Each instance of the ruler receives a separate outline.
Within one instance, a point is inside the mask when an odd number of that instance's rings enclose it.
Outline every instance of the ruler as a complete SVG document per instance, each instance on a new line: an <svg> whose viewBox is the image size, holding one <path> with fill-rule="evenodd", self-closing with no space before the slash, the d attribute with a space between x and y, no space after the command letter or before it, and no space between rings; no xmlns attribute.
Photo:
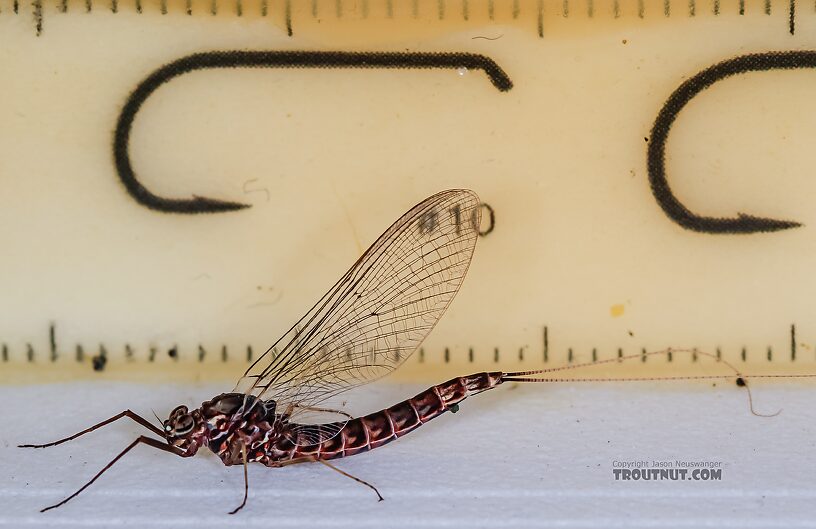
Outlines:
<svg viewBox="0 0 816 529"><path fill-rule="evenodd" d="M471 270L457 299L429 339L401 372L411 378L439 378L440 372L566 365L672 348L691 350L688 354L649 355L614 366L618 374L653 368L666 375L717 367L693 350L708 352L753 373L809 372L816 362L814 225L812 165L816 9L812 3L763 0L404 1L0 0L0 183L0 377L8 381L105 377L234 378L310 307L394 219L423 198L446 187L468 187L481 195L486 220Z"/></svg>

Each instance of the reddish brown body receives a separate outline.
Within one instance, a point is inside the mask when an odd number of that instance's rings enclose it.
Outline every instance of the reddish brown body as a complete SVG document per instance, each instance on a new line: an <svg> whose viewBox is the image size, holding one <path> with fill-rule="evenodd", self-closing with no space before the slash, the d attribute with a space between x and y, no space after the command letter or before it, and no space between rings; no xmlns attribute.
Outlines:
<svg viewBox="0 0 816 529"><path fill-rule="evenodd" d="M246 446L247 461L260 463L272 467L303 461L326 460L350 456L382 446L406 434L447 411L457 411L460 403L469 396L491 389L502 383L503 372L485 372L453 379L432 387L413 397L388 408L344 423L331 423L316 427L340 431L328 440L315 444L307 444L297 431L299 425L287 422L287 415L275 414L274 403L254 406L251 412L245 416L240 416L244 395L235 393L222 394L210 401L203 403L201 409L191 412L198 426L192 436L176 439L174 444L185 451L185 455L193 455L199 447L206 444L227 465L243 464L242 446Z"/></svg>

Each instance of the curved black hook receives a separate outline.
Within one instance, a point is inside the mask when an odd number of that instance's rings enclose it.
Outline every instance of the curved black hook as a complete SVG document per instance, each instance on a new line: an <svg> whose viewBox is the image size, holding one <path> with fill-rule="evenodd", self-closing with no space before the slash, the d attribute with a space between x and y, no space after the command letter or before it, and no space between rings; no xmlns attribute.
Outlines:
<svg viewBox="0 0 816 529"><path fill-rule="evenodd" d="M249 51L236 50L198 53L174 61L158 69L138 85L128 98L119 116L114 136L113 152L118 175L130 195L139 203L153 210L171 213L212 213L239 210L251 205L195 196L191 199L169 199L154 194L139 182L130 163L129 142L133 122L142 105L160 86L181 75L198 70L216 68L384 68L417 69L465 68L483 70L493 85L500 91L510 90L513 85L506 73L491 59L483 55L467 53L335 52L305 51Z"/></svg>
<svg viewBox="0 0 816 529"><path fill-rule="evenodd" d="M693 213L674 196L667 182L665 164L665 148L671 127L682 109L697 95L718 81L739 74L780 69L816 68L816 51L791 51L787 52L772 52L744 55L715 64L685 81L670 96L659 113L652 128L648 149L647 164L651 188L657 202L671 219L682 227L693 231L716 234L743 234L778 231L802 226L799 222L758 217L741 213L735 218L704 217Z"/></svg>

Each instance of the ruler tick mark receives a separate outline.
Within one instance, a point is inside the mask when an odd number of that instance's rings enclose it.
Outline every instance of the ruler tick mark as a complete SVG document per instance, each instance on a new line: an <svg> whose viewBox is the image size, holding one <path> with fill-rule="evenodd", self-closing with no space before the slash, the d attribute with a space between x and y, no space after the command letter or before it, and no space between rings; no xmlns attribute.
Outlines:
<svg viewBox="0 0 816 529"><path fill-rule="evenodd" d="M111 3L110 8L111 12L115 14L118 13L118 0L111 0Z"/></svg>
<svg viewBox="0 0 816 529"><path fill-rule="evenodd" d="M796 359L797 348L796 337L796 328L795 324L791 324L790 329L790 335L791 357L791 361L795 361Z"/></svg>
<svg viewBox="0 0 816 529"><path fill-rule="evenodd" d="M543 361L546 363L549 359L549 349L548 330L548 326L545 325L543 329Z"/></svg>
<svg viewBox="0 0 816 529"><path fill-rule="evenodd" d="M203 362L205 358L206 354L206 351L200 343L198 346L198 360L199 362Z"/></svg>
<svg viewBox="0 0 816 529"><path fill-rule="evenodd" d="M689 0L688 8L689 12L689 17L694 17L696 14L696 1L694 0Z"/></svg>
<svg viewBox="0 0 816 529"><path fill-rule="evenodd" d="M544 7L543 0L538 0L537 9L537 26L538 34L539 38L543 38L544 34L543 29L543 23Z"/></svg>
<svg viewBox="0 0 816 529"><path fill-rule="evenodd" d="M287 34L289 37L293 37L292 17L291 4L291 0L286 0L285 5L285 15Z"/></svg>
<svg viewBox="0 0 816 529"><path fill-rule="evenodd" d="M52 322L49 327L49 342L51 357L51 361L53 362L57 360L57 348L56 335L55 324Z"/></svg>
<svg viewBox="0 0 816 529"><path fill-rule="evenodd" d="M9 359L8 348L7 344L3 343L2 346L2 358L3 362L8 362Z"/></svg>
<svg viewBox="0 0 816 529"><path fill-rule="evenodd" d="M790 35L795 35L795 27L796 7L795 0L789 0L789 31Z"/></svg>
<svg viewBox="0 0 816 529"><path fill-rule="evenodd" d="M186 0L186 13L188 16L192 16L193 13L192 8L192 0ZM264 4L265 2L267 0L264 0Z"/></svg>
<svg viewBox="0 0 816 529"><path fill-rule="evenodd" d="M107 363L107 353L106 349L104 345L100 345L99 354L92 358L92 366L95 371L99 372L103 371Z"/></svg>
<svg viewBox="0 0 816 529"><path fill-rule="evenodd" d="M249 362L253 360L253 349L251 345L248 345L247 347L247 351L246 360Z"/></svg>
<svg viewBox="0 0 816 529"><path fill-rule="evenodd" d="M75 357L77 362L80 363L84 361L84 351L83 347L79 344L77 344L76 347L75 353Z"/></svg>
<svg viewBox="0 0 816 529"><path fill-rule="evenodd" d="M498 363L499 361L500 354L499 352L499 348L497 347L495 348L494 349L494 363Z"/></svg>
<svg viewBox="0 0 816 529"><path fill-rule="evenodd" d="M221 356L222 362L226 363L228 360L228 349L226 345L222 345L221 352Z"/></svg>

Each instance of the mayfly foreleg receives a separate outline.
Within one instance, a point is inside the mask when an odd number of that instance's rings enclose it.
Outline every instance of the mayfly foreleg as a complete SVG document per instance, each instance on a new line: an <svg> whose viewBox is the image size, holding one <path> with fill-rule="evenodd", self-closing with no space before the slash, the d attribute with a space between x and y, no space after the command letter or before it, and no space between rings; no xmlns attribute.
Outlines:
<svg viewBox="0 0 816 529"><path fill-rule="evenodd" d="M230 514L235 514L245 506L247 501L248 495L248 481L247 456L246 443L241 443L241 452L243 465L244 479L244 485L245 483L243 500L239 506L233 510L228 513Z"/></svg>
<svg viewBox="0 0 816 529"><path fill-rule="evenodd" d="M58 507L66 503L81 493L92 484L105 472L110 468L129 451L139 444L145 444L155 448L182 456L185 456L184 452L177 448L152 438L144 436L140 436L129 445L96 474L92 479L75 492L58 503L41 509L41 513Z"/></svg>
<svg viewBox="0 0 816 529"><path fill-rule="evenodd" d="M34 444L27 444L17 445L21 448L41 448L54 446L77 438L125 417L130 418L139 424L145 427L157 435L164 437L164 433L161 429L154 425L144 418L130 410L126 410L110 418L68 437L52 442L38 445Z"/></svg>

